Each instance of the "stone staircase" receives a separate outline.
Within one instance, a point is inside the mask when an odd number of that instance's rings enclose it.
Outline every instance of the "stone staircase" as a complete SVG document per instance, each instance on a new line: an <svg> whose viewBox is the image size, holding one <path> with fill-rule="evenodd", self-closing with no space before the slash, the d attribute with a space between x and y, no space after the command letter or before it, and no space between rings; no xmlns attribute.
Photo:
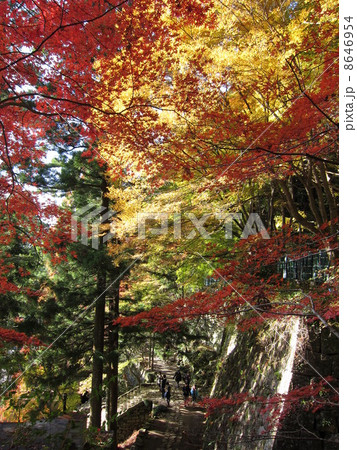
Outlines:
<svg viewBox="0 0 357 450"><path fill-rule="evenodd" d="M183 403L183 397L181 388L183 384L180 382L180 388L177 388L173 378L174 373L177 368L173 365L168 365L165 363L161 362L155 366L155 370L165 373L172 387L172 393L170 407L157 418L150 419L143 427L140 431L135 443L130 450L197 450L201 448L200 437L202 435L201 429L204 419L204 414L202 410L192 405L186 408ZM160 405L165 405L166 401L161 398L158 388L152 399L155 406Z"/></svg>
<svg viewBox="0 0 357 450"><path fill-rule="evenodd" d="M132 446L133 450L146 449L165 450L199 448L187 446L185 439L185 425L184 420L187 410L183 405L183 398L181 388L177 388L173 378L176 367L156 359L155 370L165 373L172 388L171 405L161 417L150 419L140 431L136 443ZM20 450L25 450L45 448L59 449L63 447L58 445L57 438L63 443L67 442L79 449L83 447L86 423L89 419L89 402L81 406L77 412L65 414L49 422L40 421L30 426L34 431L38 432L38 438L34 437L33 446L28 444L24 446L10 447ZM154 408L160 405L165 406L167 400L163 399L156 383L146 383L135 387L118 397L118 418L131 408L137 405L144 400L151 400ZM0 424L0 449L10 448L7 442L12 442L16 432L17 424ZM105 407L103 409L102 422L106 421ZM47 444L43 448L41 444Z"/></svg>

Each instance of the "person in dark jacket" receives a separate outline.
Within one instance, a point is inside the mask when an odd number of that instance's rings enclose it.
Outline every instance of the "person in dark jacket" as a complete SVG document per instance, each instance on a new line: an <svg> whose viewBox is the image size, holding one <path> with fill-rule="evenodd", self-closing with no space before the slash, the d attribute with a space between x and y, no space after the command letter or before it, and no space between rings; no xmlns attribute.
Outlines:
<svg viewBox="0 0 357 450"><path fill-rule="evenodd" d="M191 377L189 372L187 372L184 378L185 384L188 384L189 386L191 379Z"/></svg>
<svg viewBox="0 0 357 450"><path fill-rule="evenodd" d="M182 390L184 398L184 406L187 406L189 399L190 393L190 389L189 384L186 383L183 387Z"/></svg>
<svg viewBox="0 0 357 450"><path fill-rule="evenodd" d="M164 398L165 392L166 383L167 383L166 375L164 374L162 377L161 384L161 388L162 398Z"/></svg>
<svg viewBox="0 0 357 450"><path fill-rule="evenodd" d="M67 407L67 400L68 396L67 393L64 393L63 396L62 401L63 399L63 413L66 413Z"/></svg>
<svg viewBox="0 0 357 450"><path fill-rule="evenodd" d="M162 376L161 370L157 376L157 384L160 391L161 392Z"/></svg>
<svg viewBox="0 0 357 450"><path fill-rule="evenodd" d="M84 392L86 393L81 394L81 404L82 404L86 403L89 399L89 392L87 391Z"/></svg>
<svg viewBox="0 0 357 450"><path fill-rule="evenodd" d="M166 399L167 403L168 408L170 405L171 391L171 387L169 383L167 381L166 387L166 391L164 395Z"/></svg>

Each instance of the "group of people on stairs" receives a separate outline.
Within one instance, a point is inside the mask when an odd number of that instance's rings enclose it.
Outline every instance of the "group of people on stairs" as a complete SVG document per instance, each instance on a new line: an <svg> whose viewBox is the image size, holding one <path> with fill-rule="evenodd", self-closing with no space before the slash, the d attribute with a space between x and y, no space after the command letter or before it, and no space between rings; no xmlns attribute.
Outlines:
<svg viewBox="0 0 357 450"><path fill-rule="evenodd" d="M192 402L196 402L198 398L198 391L195 385L190 386L191 380L190 372L182 373L179 367L173 377L179 390L180 386L180 382L183 381L184 383L182 390L183 395L184 399L184 405L187 406L189 402L189 399L191 396ZM161 371L158 373L155 372L157 380L157 384L161 393L163 399L166 399L168 407L170 406L171 392L171 386L165 374L164 375Z"/></svg>

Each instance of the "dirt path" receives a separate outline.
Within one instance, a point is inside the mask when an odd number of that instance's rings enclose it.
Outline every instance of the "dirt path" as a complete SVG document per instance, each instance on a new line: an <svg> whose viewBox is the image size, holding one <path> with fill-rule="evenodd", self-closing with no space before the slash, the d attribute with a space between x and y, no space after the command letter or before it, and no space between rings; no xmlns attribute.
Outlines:
<svg viewBox="0 0 357 450"><path fill-rule="evenodd" d="M141 449L150 450L198 450L202 449L202 439L204 416L203 410L193 405L186 407L184 405L182 391L182 381L178 389L173 378L176 368L175 366L169 366L161 361L156 361L154 370L164 372L172 388L172 394L170 407L157 418L152 420L145 432L141 432L135 445L130 448L137 450ZM160 399L160 393L158 388L156 402L154 399L154 406L162 405L166 406L166 400Z"/></svg>

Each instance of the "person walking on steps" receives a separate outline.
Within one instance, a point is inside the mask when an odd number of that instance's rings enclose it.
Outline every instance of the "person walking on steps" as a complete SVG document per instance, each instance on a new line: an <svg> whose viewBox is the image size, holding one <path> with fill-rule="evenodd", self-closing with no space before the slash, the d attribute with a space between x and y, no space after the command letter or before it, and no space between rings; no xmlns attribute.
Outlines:
<svg viewBox="0 0 357 450"><path fill-rule="evenodd" d="M193 404L194 403L197 401L198 396L198 392L195 385L193 385L190 392Z"/></svg>
<svg viewBox="0 0 357 450"><path fill-rule="evenodd" d="M161 392L162 376L161 370L157 376L157 384L160 391Z"/></svg>
<svg viewBox="0 0 357 450"><path fill-rule="evenodd" d="M177 388L179 388L179 384L182 379L181 373L179 369L175 372L174 376L174 380L175 380L177 384Z"/></svg>
<svg viewBox="0 0 357 450"><path fill-rule="evenodd" d="M186 384L188 384L189 386L191 379L191 377L189 372L187 372L184 379L185 383Z"/></svg>
<svg viewBox="0 0 357 450"><path fill-rule="evenodd" d="M162 398L164 398L165 392L166 383L167 383L166 375L164 374L162 377L161 384L161 388Z"/></svg>
<svg viewBox="0 0 357 450"><path fill-rule="evenodd" d="M67 393L64 393L63 396L62 401L63 399L63 413L66 413L67 409L67 400L68 396Z"/></svg>
<svg viewBox="0 0 357 450"><path fill-rule="evenodd" d="M184 398L184 406L186 407L188 403L190 394L190 388L188 384L187 383L183 386L182 390Z"/></svg>
<svg viewBox="0 0 357 450"><path fill-rule="evenodd" d="M164 395L166 399L167 403L168 408L170 405L171 391L171 387L169 383L167 381L166 390L166 391Z"/></svg>
<svg viewBox="0 0 357 450"><path fill-rule="evenodd" d="M89 393L90 392L86 391L82 394L80 394L81 404L82 404L86 403L89 399Z"/></svg>

